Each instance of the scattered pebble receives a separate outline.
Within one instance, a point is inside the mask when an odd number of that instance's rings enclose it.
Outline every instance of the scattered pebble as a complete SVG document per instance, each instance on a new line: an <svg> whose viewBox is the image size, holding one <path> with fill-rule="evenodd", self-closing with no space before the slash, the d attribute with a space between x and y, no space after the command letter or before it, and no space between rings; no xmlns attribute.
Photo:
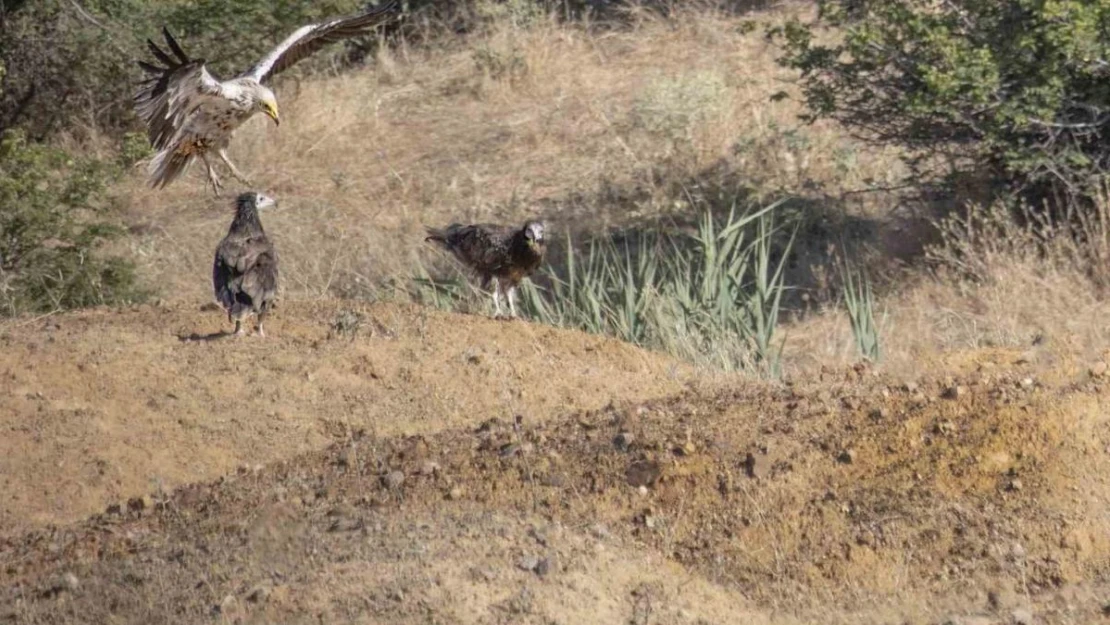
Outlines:
<svg viewBox="0 0 1110 625"><path fill-rule="evenodd" d="M745 471L748 477L754 479L764 479L769 475L771 467L770 459L766 456L761 454L755 454L749 452L745 459Z"/></svg>
<svg viewBox="0 0 1110 625"><path fill-rule="evenodd" d="M857 455L855 450L850 448L843 451L839 454L837 458L838 462L845 464L852 464L855 460Z"/></svg>
<svg viewBox="0 0 1110 625"><path fill-rule="evenodd" d="M541 559L534 568L535 573L541 577L546 577L548 574L557 570L557 560L554 556L550 556Z"/></svg>
<svg viewBox="0 0 1110 625"><path fill-rule="evenodd" d="M954 385L947 388L942 395L946 399L957 399L966 395L967 391L966 387L959 385Z"/></svg>
<svg viewBox="0 0 1110 625"><path fill-rule="evenodd" d="M1096 378L1100 378L1106 375L1108 368L1107 362L1100 361L1091 366L1089 372L1091 377Z"/></svg>
<svg viewBox="0 0 1110 625"><path fill-rule="evenodd" d="M64 588L70 591L77 591L80 587L80 583L77 577L71 572L66 572L62 578L62 583Z"/></svg>
<svg viewBox="0 0 1110 625"><path fill-rule="evenodd" d="M383 483L386 488L390 490L395 490L401 487L405 480L405 474L398 469L387 474L383 478Z"/></svg>
<svg viewBox="0 0 1110 625"><path fill-rule="evenodd" d="M259 584L254 587L247 593L246 598L249 601L255 603L260 603L265 601L269 597L271 590L267 584Z"/></svg>
<svg viewBox="0 0 1110 625"><path fill-rule="evenodd" d="M420 471L422 475L429 476L437 474L442 470L439 464L433 461L428 460L422 463Z"/></svg>
<svg viewBox="0 0 1110 625"><path fill-rule="evenodd" d="M1013 491L1019 491L1023 489L1023 484L1021 480L1016 477L1009 482L1008 486L1008 490Z"/></svg>
<svg viewBox="0 0 1110 625"><path fill-rule="evenodd" d="M628 484L635 487L652 485L661 475L662 469L659 463L654 461L639 461L630 465L626 472L626 479Z"/></svg>
<svg viewBox="0 0 1110 625"><path fill-rule="evenodd" d="M527 555L520 558L517 563L518 568L528 572L532 572L536 570L541 560L537 557L532 555Z"/></svg>
<svg viewBox="0 0 1110 625"><path fill-rule="evenodd" d="M634 436L629 432L621 432L614 438L613 443L616 448L621 451L628 451L629 448L634 440Z"/></svg>
<svg viewBox="0 0 1110 625"><path fill-rule="evenodd" d="M460 486L455 486L450 489L448 493L448 500L458 500L462 498L466 491Z"/></svg>
<svg viewBox="0 0 1110 625"><path fill-rule="evenodd" d="M1019 608L1011 611L1011 622L1015 625L1033 625L1034 621L1032 613L1027 609L1023 608Z"/></svg>

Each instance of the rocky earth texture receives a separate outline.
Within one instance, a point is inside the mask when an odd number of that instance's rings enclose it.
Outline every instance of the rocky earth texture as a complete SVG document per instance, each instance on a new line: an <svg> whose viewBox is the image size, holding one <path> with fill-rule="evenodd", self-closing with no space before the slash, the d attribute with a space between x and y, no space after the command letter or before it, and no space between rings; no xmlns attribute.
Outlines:
<svg viewBox="0 0 1110 625"><path fill-rule="evenodd" d="M864 365L773 382L705 377L678 362L606 339L527 323L443 314L412 306L323 303L285 305L274 317L266 339L218 337L226 323L216 311L154 306L9 321L0 331L0 623L631 623L635 624L804 623L974 624L1110 622L1110 382L1105 363L1053 362L1033 351L976 350L923 360L920 379L893 379Z"/></svg>

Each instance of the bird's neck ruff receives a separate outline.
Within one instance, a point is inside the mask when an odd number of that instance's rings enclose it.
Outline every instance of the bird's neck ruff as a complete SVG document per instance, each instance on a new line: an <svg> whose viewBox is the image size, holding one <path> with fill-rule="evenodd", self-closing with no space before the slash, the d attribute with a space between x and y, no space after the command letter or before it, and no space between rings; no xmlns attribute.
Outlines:
<svg viewBox="0 0 1110 625"><path fill-rule="evenodd" d="M538 263L543 257L545 250L545 243L542 241L536 241L534 245L530 245L524 230L520 230L513 235L512 241L510 247L510 253L518 259L527 261L531 263Z"/></svg>
<svg viewBox="0 0 1110 625"><path fill-rule="evenodd" d="M231 226L231 230L237 232L245 232L264 233L257 208L253 201L238 201L236 215Z"/></svg>

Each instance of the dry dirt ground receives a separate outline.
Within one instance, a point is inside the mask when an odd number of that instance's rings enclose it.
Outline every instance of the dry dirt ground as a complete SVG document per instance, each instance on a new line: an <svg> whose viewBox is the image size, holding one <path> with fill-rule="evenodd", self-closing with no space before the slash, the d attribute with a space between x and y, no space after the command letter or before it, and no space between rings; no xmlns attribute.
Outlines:
<svg viewBox="0 0 1110 625"><path fill-rule="evenodd" d="M414 306L289 303L277 311L266 339L204 339L227 325L217 312L177 306L95 311L6 322L0 335L0 623L634 623L888 623L892 624L1095 623L1110 619L1110 388L1105 364L1049 361L1034 351L983 350L953 353L923 363L920 379L894 379L865 367L831 370L784 383L705 379L666 358L601 338L525 323L443 314Z"/></svg>

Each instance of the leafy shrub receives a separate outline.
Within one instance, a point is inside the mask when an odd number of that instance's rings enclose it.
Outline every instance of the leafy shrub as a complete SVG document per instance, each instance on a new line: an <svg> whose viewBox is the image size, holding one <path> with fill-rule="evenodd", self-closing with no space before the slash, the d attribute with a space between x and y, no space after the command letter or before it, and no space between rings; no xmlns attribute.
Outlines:
<svg viewBox="0 0 1110 625"><path fill-rule="evenodd" d="M784 36L785 53L781 62L802 72L802 86L811 118L829 117L838 120L867 140L905 146L914 178L940 180L958 173L984 177L994 191L1014 193L1039 202L1060 192L1085 194L1110 167L1110 155L1104 135L1110 125L1110 3L1063 0L956 0L940 3L924 0L819 0L819 17L815 23L791 22L774 33ZM836 32L823 32L824 25L837 28Z"/></svg>
<svg viewBox="0 0 1110 625"><path fill-rule="evenodd" d="M41 144L29 143L23 133L10 130L0 140L0 314L7 316L28 312L42 312L140 300L145 295L137 288L133 267L126 260L100 256L98 248L119 233L117 229L97 219L102 210L97 201L105 185L119 169L92 159L74 159L64 152Z"/></svg>

